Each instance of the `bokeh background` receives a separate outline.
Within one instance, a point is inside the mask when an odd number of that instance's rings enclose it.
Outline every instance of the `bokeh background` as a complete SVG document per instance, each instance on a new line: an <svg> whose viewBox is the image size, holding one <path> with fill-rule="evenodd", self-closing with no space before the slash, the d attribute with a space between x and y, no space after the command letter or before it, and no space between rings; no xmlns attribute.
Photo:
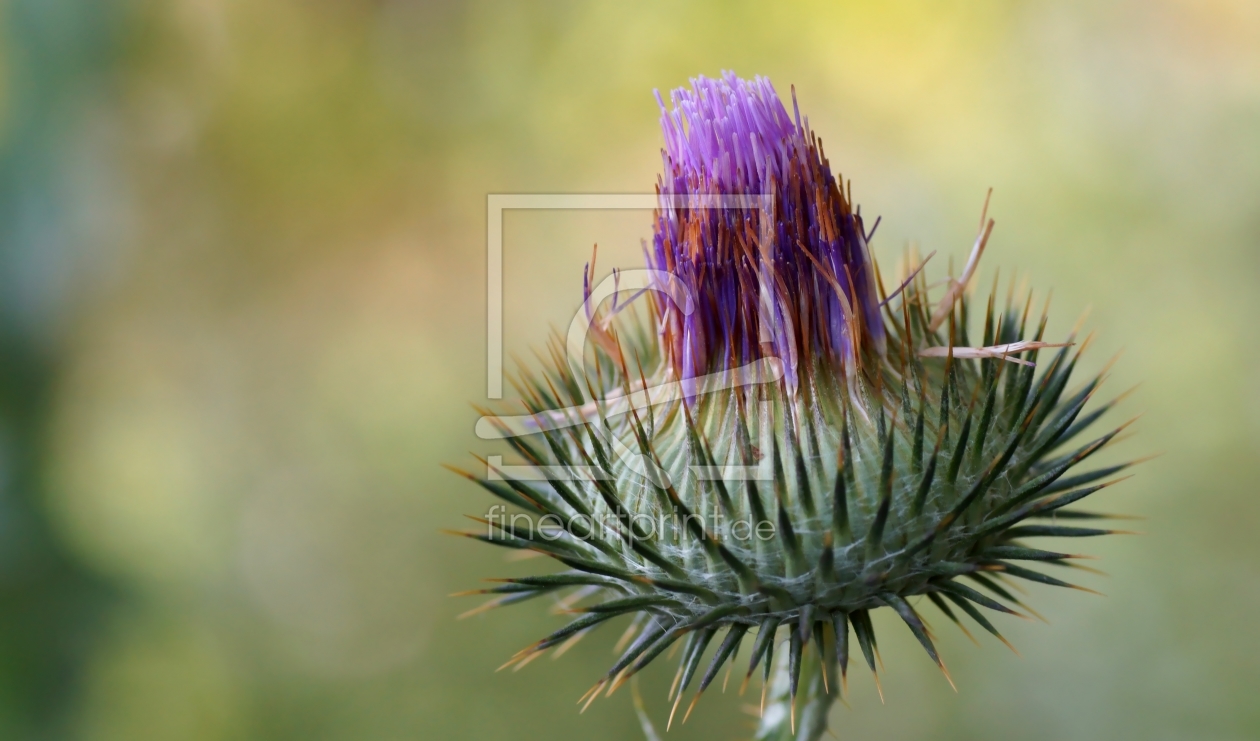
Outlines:
<svg viewBox="0 0 1260 741"><path fill-rule="evenodd" d="M1113 576L1086 581L1109 597L1030 589L1049 625L1003 622L1022 659L987 639L978 650L946 625L939 630L959 693L953 693L903 629L884 619L885 706L862 671L851 676L851 706L832 718L841 738L994 739L1243 739L1260 737L1260 491L1260 335L1260 4L1250 0L521 3L386 0L7 0L0 9L0 738L21 739L641 739L625 693L578 714L574 701L608 664L615 629L517 673L492 673L507 656L560 622L540 602L457 622L474 601L445 597L486 577L529 571L493 549L438 534L490 502L440 463L472 464L469 452L505 452L474 437L472 402L485 402L485 206L487 193L650 191L661 160L653 91L725 69L771 76L785 97L790 85L866 213L883 217L874 248L888 266L910 242L963 259L989 186L998 225L982 276L1025 274L1040 296L1055 288L1052 333L1062 334L1088 306L1099 337L1087 360L1094 370L1123 347L1108 388L1117 393L1144 380L1113 421L1145 410L1136 436L1109 452L1113 459L1165 453L1104 497L1104 508L1144 515L1143 536L1087 544ZM506 350L526 356L578 307L582 266L599 242L599 271L636 264L649 213L511 213L505 225ZM745 738L751 721L736 697L711 694L673 739ZM660 723L669 669L660 665L643 683L649 711Z"/></svg>

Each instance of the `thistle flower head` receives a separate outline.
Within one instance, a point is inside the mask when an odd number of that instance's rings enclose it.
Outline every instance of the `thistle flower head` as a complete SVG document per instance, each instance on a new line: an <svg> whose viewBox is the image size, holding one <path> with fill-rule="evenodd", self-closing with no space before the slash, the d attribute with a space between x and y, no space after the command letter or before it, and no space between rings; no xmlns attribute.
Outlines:
<svg viewBox="0 0 1260 741"><path fill-rule="evenodd" d="M1084 538L1113 532L1092 522L1105 516L1076 509L1075 504L1108 484L1128 464L1076 472L1120 431L1084 435L1114 402L1088 408L1102 379L1068 385L1083 345L1044 342L1045 313L1030 322L1031 300L989 297L978 310L966 292L994 225L984 219L964 269L932 297L920 261L910 255L893 291L883 285L868 248L869 233L794 103L791 116L768 81L721 78L699 78L661 104L664 166L641 300L600 306L587 269L584 316L591 343L553 343L550 363L518 380L525 414L484 417L480 426L509 441L524 465L488 466L486 475L467 474L511 508L497 506L468 537L551 556L565 568L558 573L502 580L483 609L546 595L565 595L557 604L578 617L509 661L519 666L550 649L560 650L615 616L634 615L619 658L583 700L609 693L681 640L685 646L670 694L675 709L694 679L697 699L743 644L750 644L746 681L760 665L768 678L778 638L787 644L780 712L767 712L760 737L817 738L825 728L826 708L844 685L851 653L876 670L872 610L892 608L943 671L944 667L920 612L929 604L962 627L968 620L1005 642L989 615L1033 612L1007 588L1015 580L1074 586L1033 566L1070 566L1074 555L1037 546L1039 537Z"/></svg>
<svg viewBox="0 0 1260 741"><path fill-rule="evenodd" d="M651 299L662 322L665 357L678 378L686 379L749 363L764 355L784 360L788 386L796 386L798 369L813 362L841 372L857 363L865 345L883 352L884 333L862 219L855 213L823 154L821 143L809 130L793 103L795 115L790 117L769 80L759 77L749 83L728 73L720 80L697 77L690 88L673 91L669 108L661 100L664 172L657 185L661 198L648 265L679 280L689 296L699 297L697 310L690 313L656 293Z"/></svg>

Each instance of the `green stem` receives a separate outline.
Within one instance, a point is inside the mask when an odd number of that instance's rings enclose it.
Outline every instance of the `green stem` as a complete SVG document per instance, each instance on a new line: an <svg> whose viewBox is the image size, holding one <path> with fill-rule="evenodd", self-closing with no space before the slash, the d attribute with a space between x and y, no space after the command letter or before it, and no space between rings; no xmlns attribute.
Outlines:
<svg viewBox="0 0 1260 741"><path fill-rule="evenodd" d="M809 644L802 653L798 690L795 705L795 720L793 724L792 703L790 692L789 653L785 648L776 652L776 665L767 693L765 709L754 741L818 741L827 730L828 713L837 696L838 688L834 665L827 668L827 683L824 683L823 665L814 646Z"/></svg>

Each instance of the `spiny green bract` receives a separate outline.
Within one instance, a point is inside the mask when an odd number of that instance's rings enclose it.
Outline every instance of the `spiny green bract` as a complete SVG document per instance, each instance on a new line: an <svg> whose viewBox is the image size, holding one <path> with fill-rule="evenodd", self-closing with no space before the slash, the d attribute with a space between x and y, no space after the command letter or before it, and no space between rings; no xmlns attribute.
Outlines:
<svg viewBox="0 0 1260 741"><path fill-rule="evenodd" d="M976 315L965 292L993 225L983 227L965 271L932 303L920 262L889 296L866 250L866 232L833 180L817 142L802 144L784 168L802 163L822 185L779 196L777 209L789 209L802 192L822 194L808 203L811 213L851 224L849 241L835 224L803 233L840 235L827 244L843 259L847 291L816 257L745 249L743 263L710 256L709 272L750 270L734 312L708 325L703 364L684 351L705 328L680 322L679 306L654 297L646 307L586 307L592 342L574 363L558 339L541 374L523 373L518 385L526 415L482 418L513 446L528 466L489 466L485 477L466 474L511 507L495 507L470 538L547 555L566 567L558 573L502 580L483 609L554 593L577 619L511 658L521 664L552 648L562 649L613 617L635 615L621 656L585 696L588 704L604 689L608 694L681 640L683 651L670 695L675 707L694 683L697 698L748 643L746 682L760 665L769 678L778 629L785 626L792 727L802 664L821 665L826 696L835 696L853 653L875 671L877 649L870 611L887 606L897 613L935 662L944 668L918 610L928 601L961 627L963 614L1005 643L986 612L1020 615L1021 604L1003 584L1012 579L1073 586L1034 567L1069 565L1070 554L1036 548L1037 537L1091 537L1116 532L1086 522L1104 516L1068 507L1108 485L1127 464L1075 473L1074 469L1116 437L1122 427L1097 437L1082 434L1115 403L1087 407L1102 379L1068 385L1083 345L1045 343L1046 313L1029 325L1031 299L999 307L988 297L978 347L968 340L968 317ZM658 211L658 244L711 227L717 242L759 232L708 213ZM829 327L824 299L783 290L785 280L835 291L847 324ZM742 339L759 334L752 315L766 304L775 308L772 336L739 348L730 315L744 321ZM721 314L722 307L704 306L707 282L696 280L700 313ZM855 266L871 277L869 297L853 278ZM813 721L812 739L825 724L825 703ZM689 275L669 252L666 266ZM775 278L755 283L763 267Z"/></svg>
<svg viewBox="0 0 1260 741"><path fill-rule="evenodd" d="M526 377L522 390L531 414L542 418L556 409L573 410L589 403L580 387L601 378L607 402L589 419L508 441L534 466L586 467L609 475L598 480L519 481L506 474L476 481L500 499L537 518L553 514L551 531L534 518L530 529L502 514L472 536L501 546L539 550L570 568L558 574L513 579L483 592L504 595L489 603L496 606L576 587L582 599L604 600L575 610L586 614L514 657L518 661L565 642L620 614L639 613L639 636L600 683L623 681L681 638L687 641L681 689L687 689L704 649L725 628L729 635L699 682L702 692L748 630L756 633L749 673L774 649L769 637L779 625L792 625L792 652L824 632L827 660L847 669L849 628L873 671L875 640L868 611L887 605L897 611L937 663L937 654L908 597L924 594L953 621L956 608L1000 638L978 607L1014 614L1019 603L1000 583L1005 576L1070 587L1019 562L1066 565L1069 554L1040 550L1025 543L1037 537L1100 536L1113 531L1059 523L1101 517L1066 507L1102 488L1125 464L1069 476L1068 471L1108 443L1122 427L1084 442L1077 438L1112 405L1083 411L1102 379L1067 389L1078 355L1065 346L1038 367L1008 361L1037 362L1038 350L979 360L918 358L911 348L949 346L940 332L927 333L926 289L920 280L906 290L901 321L888 321L892 345L877 387L864 380L861 408L835 378L819 373L794 396L774 382L705 394L689 408L683 400L639 409L623 402L637 390L621 359L601 354L588 378L575 379L563 363L552 368L551 377ZM1010 307L995 319L990 299L983 346L1010 345L1024 339L1025 314ZM643 475L617 459L610 441L627 439L666 475ZM757 472L769 463L772 479L758 481ZM746 479L720 474L732 463ZM651 361L650 344L632 343ZM1040 341L1044 316L1032 338Z"/></svg>

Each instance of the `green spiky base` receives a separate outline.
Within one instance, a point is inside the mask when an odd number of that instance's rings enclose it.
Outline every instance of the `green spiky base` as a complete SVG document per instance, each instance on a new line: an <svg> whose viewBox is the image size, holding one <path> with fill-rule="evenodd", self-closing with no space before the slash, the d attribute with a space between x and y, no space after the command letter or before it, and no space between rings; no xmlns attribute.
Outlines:
<svg viewBox="0 0 1260 741"><path fill-rule="evenodd" d="M1102 488L1123 465L1065 476L1119 434L1119 429L1082 444L1076 439L1112 405L1084 412L1102 378L1068 388L1080 352L1065 345L1038 366L1045 315L1027 340L1028 305L996 311L993 297L987 302L981 351L968 345L968 301L954 290L936 319L921 274L884 310L888 345L882 352L866 348L859 368L812 357L797 369L795 386L761 366L759 376L722 375L726 389L689 389L670 378L646 325L621 321L623 334L589 352L581 378L560 358L542 375L522 378L527 437L501 417L494 422L526 462L555 474L583 470L585 475L534 482L501 470L476 482L529 518L483 520L487 529L464 534L496 545L542 552L568 568L560 573L507 580L490 590L493 607L577 587L571 609L582 616L514 657L515 663L571 641L619 614L639 614L630 646L588 695L588 701L615 689L682 638L683 650L672 698L675 706L699 673L697 700L748 636L754 637L748 674L772 660L774 630L787 625L788 704L795 695L801 732L783 735L777 684L758 738L817 738L833 695L818 688L824 667L836 678L848 667L850 631L865 662L875 670L875 638L869 611L890 606L944 671L928 630L906 598L922 594L960 626L956 609L1005 642L981 609L1019 616L1021 604L1002 583L1010 578L1073 586L1018 562L1068 566L1073 555L1032 547L1035 537L1090 537L1116 531L1062 523L1103 516L1066 508ZM701 673L702 659L714 644L713 657ZM534 527L539 517L549 519L551 530Z"/></svg>

